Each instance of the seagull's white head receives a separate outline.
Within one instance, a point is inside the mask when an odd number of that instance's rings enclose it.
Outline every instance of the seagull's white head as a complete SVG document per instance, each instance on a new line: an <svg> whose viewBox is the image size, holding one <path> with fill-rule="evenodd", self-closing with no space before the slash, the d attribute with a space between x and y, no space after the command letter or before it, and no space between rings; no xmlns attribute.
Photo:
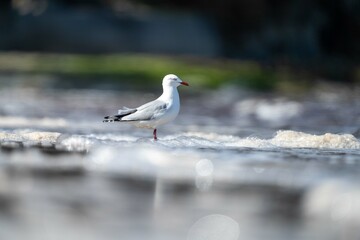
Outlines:
<svg viewBox="0 0 360 240"><path fill-rule="evenodd" d="M173 74L167 74L163 79L162 85L165 87L169 87L167 86L174 87L178 87L180 85L190 86L189 85L187 82L181 80L180 78Z"/></svg>

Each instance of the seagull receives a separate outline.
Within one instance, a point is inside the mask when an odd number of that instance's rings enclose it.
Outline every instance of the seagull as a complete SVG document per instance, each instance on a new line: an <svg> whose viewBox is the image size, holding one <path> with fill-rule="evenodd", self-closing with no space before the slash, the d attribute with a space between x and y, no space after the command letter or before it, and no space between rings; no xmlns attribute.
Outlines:
<svg viewBox="0 0 360 240"><path fill-rule="evenodd" d="M124 107L122 109L118 110L118 114L111 116L105 116L103 122L127 122L131 123L137 127L142 128L146 128L153 129L153 137L156 142L157 138L157 126L163 125L172 121L176 118L179 112L180 108L180 101L178 92L177 87L181 85L190 86L187 82L183 81L177 76L173 74L167 74L163 79L162 83L163 91L162 95L155 100L147 103L136 108L132 108Z"/></svg>

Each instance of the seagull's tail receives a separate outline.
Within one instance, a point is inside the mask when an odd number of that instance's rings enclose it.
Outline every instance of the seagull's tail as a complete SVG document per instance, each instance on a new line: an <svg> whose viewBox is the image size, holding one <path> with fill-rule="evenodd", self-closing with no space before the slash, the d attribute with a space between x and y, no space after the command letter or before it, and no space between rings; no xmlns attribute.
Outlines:
<svg viewBox="0 0 360 240"><path fill-rule="evenodd" d="M109 116L105 116L103 122L120 122L122 118L123 117L131 114L137 111L137 109L133 109L126 108L119 110L118 109L118 113L117 115Z"/></svg>
<svg viewBox="0 0 360 240"><path fill-rule="evenodd" d="M117 122L121 121L121 117L117 117L116 115L114 116L105 116L103 120L103 122Z"/></svg>

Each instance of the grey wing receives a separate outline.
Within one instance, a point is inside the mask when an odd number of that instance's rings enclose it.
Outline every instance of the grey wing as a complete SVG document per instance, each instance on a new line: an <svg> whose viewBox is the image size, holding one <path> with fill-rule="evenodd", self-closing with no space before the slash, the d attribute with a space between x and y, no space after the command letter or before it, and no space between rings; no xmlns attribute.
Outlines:
<svg viewBox="0 0 360 240"><path fill-rule="evenodd" d="M122 118L122 121L146 121L158 118L158 117L163 115L166 111L168 105L164 102L159 100L155 100L153 101L148 103L141 106L136 109L137 111L129 115Z"/></svg>
<svg viewBox="0 0 360 240"><path fill-rule="evenodd" d="M108 122L121 121L123 117L124 117L133 113L137 111L137 109L132 109L124 107L123 108L123 109L118 110L118 114L111 116L105 116L103 122Z"/></svg>

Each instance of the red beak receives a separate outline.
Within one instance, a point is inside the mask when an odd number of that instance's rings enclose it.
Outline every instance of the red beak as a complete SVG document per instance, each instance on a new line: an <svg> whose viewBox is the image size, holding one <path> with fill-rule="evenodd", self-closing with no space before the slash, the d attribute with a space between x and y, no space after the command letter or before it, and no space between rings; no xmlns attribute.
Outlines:
<svg viewBox="0 0 360 240"><path fill-rule="evenodd" d="M182 80L181 85L189 86L190 85L186 82L183 81Z"/></svg>

